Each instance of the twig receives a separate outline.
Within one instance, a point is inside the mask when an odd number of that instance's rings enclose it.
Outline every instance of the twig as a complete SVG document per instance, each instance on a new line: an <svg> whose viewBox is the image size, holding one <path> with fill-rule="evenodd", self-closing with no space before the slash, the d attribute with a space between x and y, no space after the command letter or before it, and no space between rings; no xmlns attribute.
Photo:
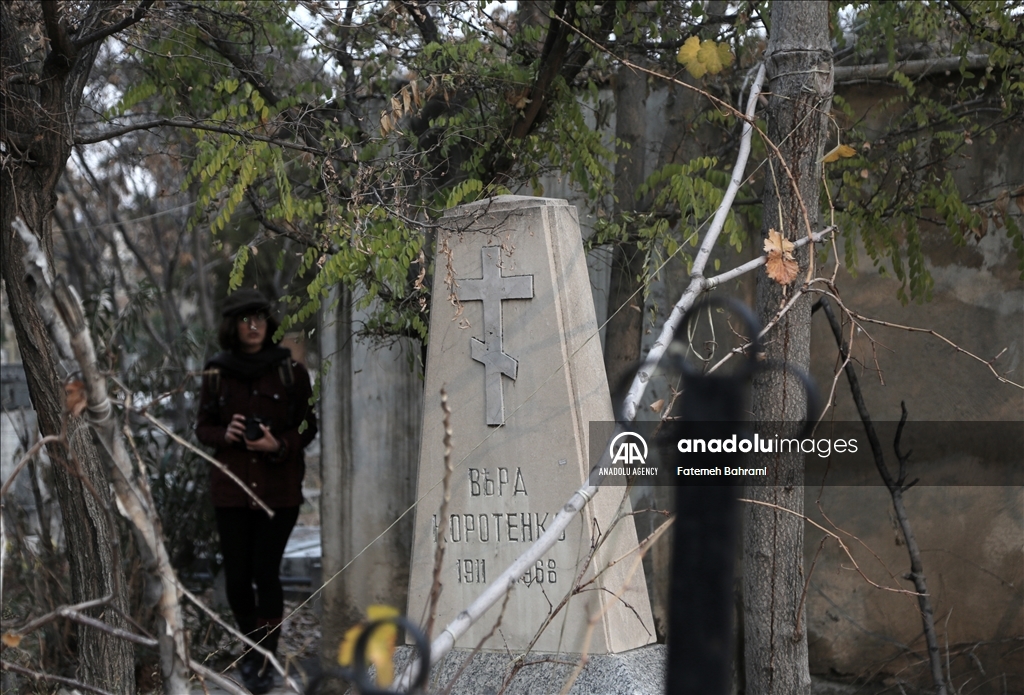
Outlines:
<svg viewBox="0 0 1024 695"><path fill-rule="evenodd" d="M229 633L266 658L283 677L286 685L296 692L302 691L273 654L253 640L240 632L221 618L216 612L211 609L201 600L176 580L177 589L195 605Z"/></svg>
<svg viewBox="0 0 1024 695"><path fill-rule="evenodd" d="M224 690L231 695L250 695L249 691L239 686L232 680L218 673L198 662L190 658L189 663L189 668L195 673L199 675L203 678L211 681L220 688Z"/></svg>
<svg viewBox="0 0 1024 695"><path fill-rule="evenodd" d="M179 444L187 448L215 466L224 473L244 491L267 514L269 518L273 518L274 512L242 481L222 463L175 433L167 426L144 410L141 415L148 420Z"/></svg>
<svg viewBox="0 0 1024 695"><path fill-rule="evenodd" d="M436 607L441 594L442 584L441 579L442 565L445 552L445 539L449 525L448 510L451 494L451 480L453 472L453 467L451 458L452 448L452 430L450 420L451 412L446 391L443 386L440 391L441 408L443 412L443 428L444 460L445 472L442 484L442 501L439 511L439 519L434 560L433 575L428 604L428 611L424 633L426 640L430 640L436 613Z"/></svg>
<svg viewBox="0 0 1024 695"><path fill-rule="evenodd" d="M51 674L34 671L14 663L5 661L0 661L3 670L21 674L29 677L36 681L41 680L45 680L52 681L75 688L100 695L114 695L110 692L91 685L86 684L76 680Z"/></svg>
<svg viewBox="0 0 1024 695"><path fill-rule="evenodd" d="M473 659L481 650L483 646L499 629L503 621L508 602L511 597L511 592L507 592L504 598L497 619L491 628L489 632L480 639L472 651L464 660L445 688L439 695L449 695L455 684L470 664Z"/></svg>
<svg viewBox="0 0 1024 695"><path fill-rule="evenodd" d="M14 634L25 635L60 617L89 626L125 640L148 647L155 648L159 646L158 640L126 631L108 624L101 620L82 614L76 607L62 606L50 613L37 619L15 631ZM101 599L80 604L81 607L92 607L108 603L114 597L110 595Z"/></svg>
<svg viewBox="0 0 1024 695"><path fill-rule="evenodd" d="M917 597L918 593L907 589L888 587L871 580L862 570L849 549L838 535L803 514L776 504L762 501L742 498L738 501L767 507L793 515L812 525L835 540L853 564L853 569L869 584L874 588L895 593L913 595Z"/></svg>
<svg viewBox="0 0 1024 695"><path fill-rule="evenodd" d="M966 355L985 365L999 381L1024 390L1024 384L1018 383L1006 378L996 371L993 364L1005 350L991 360L986 360L961 347L948 338L931 329L903 325L878 319L867 317L845 307L842 308L852 317L861 321L912 332L916 332L929 334L948 344L958 352Z"/></svg>
<svg viewBox="0 0 1024 695"><path fill-rule="evenodd" d="M49 435L40 439L26 453L18 463L9 477L0 490L0 498L6 495L17 476L20 472L39 451L43 446L49 443L62 441L66 433L62 433L58 435Z"/></svg>
<svg viewBox="0 0 1024 695"><path fill-rule="evenodd" d="M621 601L622 594L627 588L641 565L643 557L656 540L664 534L674 521L674 517L661 525L646 539L638 546L636 556L632 564L628 569L622 584L618 591L613 593L614 598ZM585 667L588 660L589 644L593 633L599 620L604 616L611 606L611 602L607 602L603 608L589 619L582 655L569 679L563 685L560 695L568 695L571 688Z"/></svg>

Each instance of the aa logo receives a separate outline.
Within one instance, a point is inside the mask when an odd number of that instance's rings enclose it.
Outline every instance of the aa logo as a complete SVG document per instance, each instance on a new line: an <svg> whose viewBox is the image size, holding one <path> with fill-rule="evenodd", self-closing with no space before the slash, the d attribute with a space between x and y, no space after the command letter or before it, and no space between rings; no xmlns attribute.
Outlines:
<svg viewBox="0 0 1024 695"><path fill-rule="evenodd" d="M609 451L612 465L618 464L627 465L645 465L648 452L648 445L642 436L636 433L627 431L616 435L612 440L609 446Z"/></svg>

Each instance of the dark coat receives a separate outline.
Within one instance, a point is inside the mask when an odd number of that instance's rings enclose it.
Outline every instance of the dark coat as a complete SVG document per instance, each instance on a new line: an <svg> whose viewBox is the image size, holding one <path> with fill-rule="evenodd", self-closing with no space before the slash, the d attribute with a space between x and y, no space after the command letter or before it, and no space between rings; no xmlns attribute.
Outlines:
<svg viewBox="0 0 1024 695"><path fill-rule="evenodd" d="M311 390L308 372L302 365L289 359L291 354L281 348L268 348L280 352L284 359L276 359L245 373L232 369L233 357L224 352L210 360L204 371L196 432L200 442L215 449L214 457L225 465L271 508L295 507L302 503L302 483L305 469L304 450L317 433L315 413L309 404ZM232 444L225 440L226 427L235 413L264 418L275 438L282 442L282 451L273 454L246 450L244 442ZM210 485L214 507L259 507L227 475L211 464ZM299 427L303 421L307 424L300 434ZM284 383L289 377L289 364L291 387Z"/></svg>

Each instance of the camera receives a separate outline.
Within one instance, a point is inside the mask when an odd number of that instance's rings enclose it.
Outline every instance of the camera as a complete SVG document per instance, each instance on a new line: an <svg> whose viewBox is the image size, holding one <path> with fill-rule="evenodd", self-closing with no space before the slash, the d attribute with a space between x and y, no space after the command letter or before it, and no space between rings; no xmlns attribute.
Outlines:
<svg viewBox="0 0 1024 695"><path fill-rule="evenodd" d="M269 428L270 424L270 420L252 415L246 418L245 427L245 439L251 441L261 439L264 435L260 425L265 425Z"/></svg>

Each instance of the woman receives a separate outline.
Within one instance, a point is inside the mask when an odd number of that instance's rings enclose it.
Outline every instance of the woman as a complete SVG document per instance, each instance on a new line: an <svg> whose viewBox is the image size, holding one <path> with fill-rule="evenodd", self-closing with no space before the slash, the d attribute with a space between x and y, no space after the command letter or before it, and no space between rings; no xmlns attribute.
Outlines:
<svg viewBox="0 0 1024 695"><path fill-rule="evenodd" d="M310 378L304 367L291 359L290 351L274 343L273 336L279 325L270 314L270 302L257 290L244 289L231 294L225 301L218 338L223 351L211 358L204 370L196 435L202 443L215 449L215 456L275 513L271 519L239 485L216 467L211 467L210 486L221 543L228 601L240 630L273 654L276 650L283 613L283 592L278 571L286 544L297 518L302 499L301 488L305 468L303 450L316 435L315 413L309 404L311 396ZM252 694L265 693L273 686L273 670L256 651L248 651L239 666L243 681Z"/></svg>

